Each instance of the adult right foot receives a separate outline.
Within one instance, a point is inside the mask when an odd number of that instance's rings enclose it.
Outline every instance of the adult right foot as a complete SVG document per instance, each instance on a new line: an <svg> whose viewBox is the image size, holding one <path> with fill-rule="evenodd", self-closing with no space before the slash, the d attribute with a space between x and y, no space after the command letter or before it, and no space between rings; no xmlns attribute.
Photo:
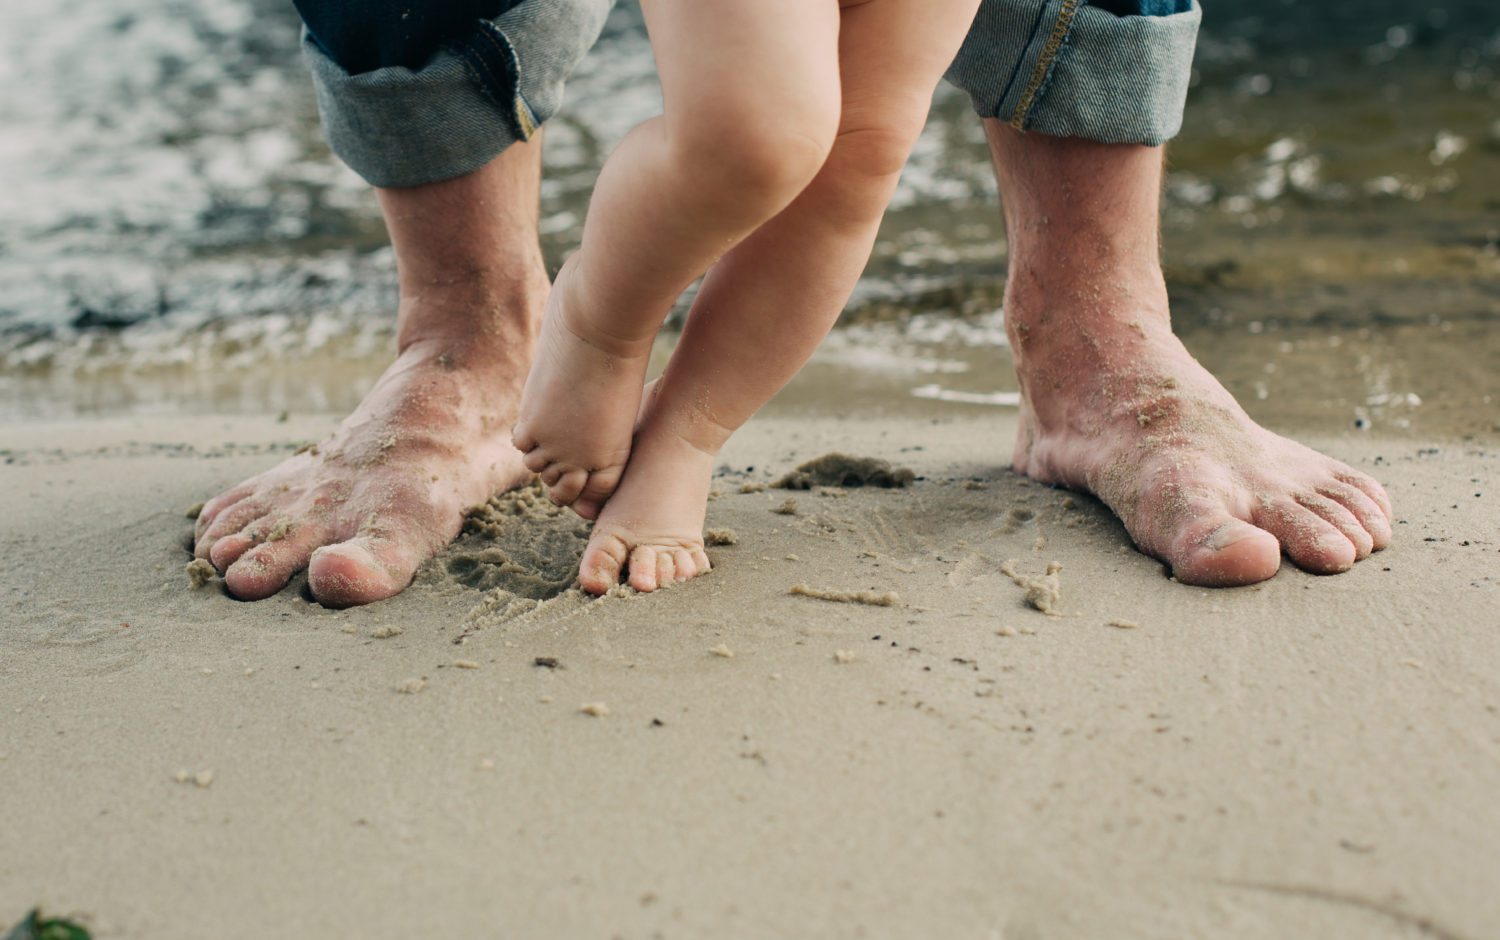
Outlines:
<svg viewBox="0 0 1500 940"><path fill-rule="evenodd" d="M401 301L398 317L398 358L331 437L206 503L197 523L195 554L217 566L233 596L252 601L278 592L295 572L307 567L313 598L332 607L362 604L392 596L408 585L417 567L457 535L466 509L531 479L506 433L517 418L520 390L534 348L537 322L549 288L536 237L541 141L514 144L484 167L460 177L426 185L376 190L397 259Z"/></svg>
<svg viewBox="0 0 1500 940"><path fill-rule="evenodd" d="M458 535L465 510L532 478L505 433L516 413L516 379L524 370L527 349L494 350L471 338L468 342L417 341L408 346L358 407L329 438L206 503L197 521L195 556L210 560L223 575L230 594L252 601L277 593L297 571L307 568L309 588L316 601L336 608L389 598L407 586L418 566Z"/></svg>

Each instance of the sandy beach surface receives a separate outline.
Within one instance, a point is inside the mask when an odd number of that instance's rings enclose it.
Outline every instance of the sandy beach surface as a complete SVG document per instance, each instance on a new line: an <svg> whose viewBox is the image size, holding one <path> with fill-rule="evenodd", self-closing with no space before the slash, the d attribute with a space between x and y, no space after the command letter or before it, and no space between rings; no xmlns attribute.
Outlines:
<svg viewBox="0 0 1500 940"><path fill-rule="evenodd" d="M1005 469L1013 412L933 419L779 415L751 422L724 453L708 526L722 531L710 576L657 594L590 599L568 585L583 525L527 493L492 503L404 595L363 609L332 611L306 601L302 583L263 603L243 604L186 574L189 507L331 429L333 417L132 417L8 425L0 432L5 525L0 531L0 918L11 924L38 902L108 938L836 936L859 937L1492 937L1500 920L1500 507L1493 436L1455 442L1356 434L1307 440L1381 479L1397 502L1394 544L1345 575L1317 578L1289 568L1264 585L1215 592L1172 583L1094 499L1033 484ZM907 487L762 488L805 460L835 451L885 459L917 475ZM1027 582L1057 563L1054 616L1029 605ZM792 592L796 585L891 603L840 602Z"/></svg>

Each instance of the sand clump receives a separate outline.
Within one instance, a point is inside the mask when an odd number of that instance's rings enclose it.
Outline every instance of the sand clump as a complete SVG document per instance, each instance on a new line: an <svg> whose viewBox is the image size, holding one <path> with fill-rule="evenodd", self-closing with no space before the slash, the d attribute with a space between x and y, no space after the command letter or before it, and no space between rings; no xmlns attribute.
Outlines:
<svg viewBox="0 0 1500 940"><path fill-rule="evenodd" d="M808 597L835 602L887 607L900 606L900 598L896 591L879 592L863 590L854 592L814 588L805 583L798 583L787 590L789 594Z"/></svg>
<svg viewBox="0 0 1500 940"><path fill-rule="evenodd" d="M192 590L199 590L214 580L217 575L217 571L210 562L204 559L194 559L184 567Z"/></svg>
<svg viewBox="0 0 1500 940"><path fill-rule="evenodd" d="M739 540L737 533L732 528L710 528L705 531L705 545L710 546L731 546L737 544Z"/></svg>
<svg viewBox="0 0 1500 940"><path fill-rule="evenodd" d="M579 709L580 713L594 717L605 717L610 714L610 710L606 703L602 702L587 702L580 705Z"/></svg>
<svg viewBox="0 0 1500 940"><path fill-rule="evenodd" d="M1049 564L1044 575L1035 577L1020 573L1017 569L1018 562L1012 559L1005 562L999 569L1026 590L1025 601L1035 609L1050 616L1062 616L1057 607L1061 591L1059 575L1062 566L1060 562L1054 561Z"/></svg>
<svg viewBox="0 0 1500 940"><path fill-rule="evenodd" d="M773 484L777 489L810 490L817 486L838 487L857 487L868 486L886 488L903 488L917 478L913 470L903 467L894 467L887 461L879 458L859 457L833 452L803 463Z"/></svg>

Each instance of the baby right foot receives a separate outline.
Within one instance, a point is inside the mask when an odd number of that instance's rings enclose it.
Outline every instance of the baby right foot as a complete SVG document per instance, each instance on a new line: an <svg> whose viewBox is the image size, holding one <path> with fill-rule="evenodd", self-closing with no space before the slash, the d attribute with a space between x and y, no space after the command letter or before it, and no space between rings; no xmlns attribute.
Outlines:
<svg viewBox="0 0 1500 940"><path fill-rule="evenodd" d="M616 487L626 466L653 339L627 339L595 328L574 265L576 254L559 272L547 306L534 362L525 384L512 440L527 469L539 474L551 499L559 505L571 506L581 517L592 519Z"/></svg>

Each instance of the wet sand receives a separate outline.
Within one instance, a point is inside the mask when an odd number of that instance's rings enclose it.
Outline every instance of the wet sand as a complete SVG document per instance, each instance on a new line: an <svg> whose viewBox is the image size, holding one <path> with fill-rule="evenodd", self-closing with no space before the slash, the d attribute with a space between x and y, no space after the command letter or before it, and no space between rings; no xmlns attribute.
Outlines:
<svg viewBox="0 0 1500 940"><path fill-rule="evenodd" d="M400 597L362 609L335 612L304 601L299 584L264 603L241 604L186 574L187 507L328 431L334 417L116 419L5 426L0 655L0 920L15 921L34 904L84 917L100 937L530 936L1485 937L1500 919L1493 875L1500 863L1500 537L1500 442L1351 429L1306 439L1382 480L1397 503L1393 546L1336 578L1284 570L1267 584L1218 592L1173 584L1093 499L1032 484L1005 469L1012 413L985 407L935 418L773 415L753 421L725 451L708 525L735 532L735 543L710 548L714 573L655 595L587 598L568 586L566 562L583 526L526 494L496 503ZM803 461L835 450L885 459L917 476L900 488L761 489ZM1055 617L1028 605L1024 582L1058 563ZM791 589L816 593L897 597L893 604L837 603Z"/></svg>

